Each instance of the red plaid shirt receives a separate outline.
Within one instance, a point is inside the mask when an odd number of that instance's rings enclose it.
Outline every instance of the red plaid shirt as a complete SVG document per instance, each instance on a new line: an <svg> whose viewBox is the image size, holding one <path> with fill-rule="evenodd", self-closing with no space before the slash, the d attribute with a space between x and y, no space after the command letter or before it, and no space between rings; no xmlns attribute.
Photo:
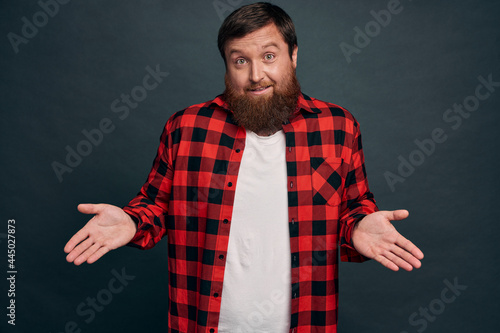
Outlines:
<svg viewBox="0 0 500 333"><path fill-rule="evenodd" d="M138 231L129 245L145 249L151 248L164 236L168 236L169 305L169 332L217 332L223 287L223 281L238 173L245 145L245 130L234 123L221 95L213 100L187 108L173 115L167 122L161 137L159 149L146 183L138 194L124 209L138 224ZM342 261L361 261L365 259L352 247L351 234L355 222L366 215L378 210L367 182L358 123L348 111L336 105L301 95L294 116L283 127L286 137L286 151L289 225L291 252L291 332L336 332L338 308L338 250Z"/></svg>

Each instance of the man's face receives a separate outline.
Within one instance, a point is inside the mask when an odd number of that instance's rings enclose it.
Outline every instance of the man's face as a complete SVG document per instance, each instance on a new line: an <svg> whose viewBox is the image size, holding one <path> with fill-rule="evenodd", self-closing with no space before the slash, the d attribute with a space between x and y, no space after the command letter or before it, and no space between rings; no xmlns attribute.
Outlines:
<svg viewBox="0 0 500 333"><path fill-rule="evenodd" d="M245 95L252 98L268 98L276 91L283 90L289 78L289 73L291 69L295 70L297 63L297 46L293 51L292 58L290 58L288 46L275 24L270 24L243 37L230 40L226 45L225 52L227 62L226 73L226 79L236 93L241 95Z"/></svg>
<svg viewBox="0 0 500 333"><path fill-rule="evenodd" d="M282 128L282 124L286 122L293 113L300 93L300 87L295 74L297 55L297 47L295 47L291 59L288 50L288 46L274 24L270 24L241 38L231 40L227 43L225 51L227 62L225 79L226 89L224 93L225 98L233 113L233 118L239 125L260 135L270 135Z"/></svg>

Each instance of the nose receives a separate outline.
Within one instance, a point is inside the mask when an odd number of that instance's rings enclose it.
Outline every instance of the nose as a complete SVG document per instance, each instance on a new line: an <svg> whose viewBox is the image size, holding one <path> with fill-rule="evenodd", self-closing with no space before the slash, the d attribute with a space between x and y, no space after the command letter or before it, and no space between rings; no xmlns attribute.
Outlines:
<svg viewBox="0 0 500 333"><path fill-rule="evenodd" d="M257 62L253 62L251 67L250 76L250 81L252 81L252 83L257 83L261 81L264 77L264 71L261 64Z"/></svg>

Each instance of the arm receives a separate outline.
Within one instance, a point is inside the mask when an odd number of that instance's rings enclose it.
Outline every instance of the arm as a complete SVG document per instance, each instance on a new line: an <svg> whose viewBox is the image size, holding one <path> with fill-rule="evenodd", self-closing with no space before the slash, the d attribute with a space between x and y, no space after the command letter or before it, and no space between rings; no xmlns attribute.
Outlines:
<svg viewBox="0 0 500 333"><path fill-rule="evenodd" d="M173 172L170 166L167 133L168 122L161 137L159 149L147 181L137 196L123 209L115 206L104 204L82 204L77 207L79 211L86 214L96 214L90 221L69 240L64 249L68 254L66 258L68 262L72 262L79 266L82 262L93 263L109 251L125 245L135 246L144 249L153 247L166 233L165 219L167 211Z"/></svg>
<svg viewBox="0 0 500 333"><path fill-rule="evenodd" d="M161 136L159 148L151 170L145 183L136 197L129 202L123 209L137 225L137 232L128 245L142 249L148 249L153 247L167 232L167 228L166 221L171 190L173 174L171 150L172 140L169 133L170 122L169 120Z"/></svg>
<svg viewBox="0 0 500 333"><path fill-rule="evenodd" d="M424 255L413 243L398 233L390 221L405 219L409 214L407 210L385 211L378 211L373 195L369 190L364 163L364 157L362 149L361 136L356 122L353 130L355 134L351 147L352 151L350 167L346 180L342 211L340 221L341 225L340 240L342 261L362 261L368 259L373 259L390 269L396 271L400 268L410 271L414 268L419 268Z"/></svg>
<svg viewBox="0 0 500 333"><path fill-rule="evenodd" d="M350 159L348 161L348 170L345 182L339 218L340 224L340 253L341 261L361 262L370 259L357 252L352 240L352 233L356 224L364 217L374 212L378 211L373 195L369 190L364 161L361 136L358 123L354 120L353 129L353 138L351 144L346 148L351 149Z"/></svg>

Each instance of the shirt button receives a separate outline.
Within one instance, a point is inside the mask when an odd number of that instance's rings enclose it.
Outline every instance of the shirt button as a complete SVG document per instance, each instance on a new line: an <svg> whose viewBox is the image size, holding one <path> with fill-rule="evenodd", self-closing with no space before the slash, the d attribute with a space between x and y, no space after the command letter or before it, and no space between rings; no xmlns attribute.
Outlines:
<svg viewBox="0 0 500 333"><path fill-rule="evenodd" d="M223 260L224 259L224 255L220 254L222 255L219 255L219 259Z"/></svg>
<svg viewBox="0 0 500 333"><path fill-rule="evenodd" d="M288 151L291 152L292 151L292 147L288 147Z"/></svg>
<svg viewBox="0 0 500 333"><path fill-rule="evenodd" d="M214 293L213 295L216 299L219 295L218 293Z"/></svg>
<svg viewBox="0 0 500 333"><path fill-rule="evenodd" d="M215 329L211 328L210 331L210 333L214 333L215 331Z"/></svg>
<svg viewBox="0 0 500 333"><path fill-rule="evenodd" d="M293 225L295 222L294 218L293 217L291 221Z"/></svg>
<svg viewBox="0 0 500 333"><path fill-rule="evenodd" d="M290 184L290 188L293 188L293 181L291 181Z"/></svg>
<svg viewBox="0 0 500 333"><path fill-rule="evenodd" d="M223 222L224 224L228 224L229 223L228 219L224 219Z"/></svg>
<svg viewBox="0 0 500 333"><path fill-rule="evenodd" d="M232 182L229 182L228 185L228 187L232 187L233 183L232 185Z"/></svg>
<svg viewBox="0 0 500 333"><path fill-rule="evenodd" d="M235 153L240 153L241 150L239 149L234 150L237 152Z"/></svg>

